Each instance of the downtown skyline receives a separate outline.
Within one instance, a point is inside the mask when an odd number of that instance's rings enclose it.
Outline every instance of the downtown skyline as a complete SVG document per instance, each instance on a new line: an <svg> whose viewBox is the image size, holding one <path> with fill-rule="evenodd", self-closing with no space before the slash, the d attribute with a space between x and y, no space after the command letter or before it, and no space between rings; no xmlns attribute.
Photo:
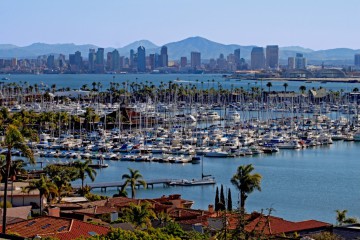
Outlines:
<svg viewBox="0 0 360 240"><path fill-rule="evenodd" d="M35 42L53 43L65 43L86 44L90 42L98 46L102 46L120 48L137 39L150 39L158 46L191 36L200 36L227 44L252 45L263 46L271 44L276 44L280 46L300 46L316 50L334 48L348 48L359 49L360 45L357 40L360 34L354 30L359 19L357 12L360 6L360 2L353 0L348 0L346 4L321 0L316 2L307 0L300 2L289 2L281 0L268 2L263 0L243 2L229 0L226 5L215 1L177 1L169 3L158 0L149 2L145 1L108 1L100 5L98 1L65 1L50 3L40 0L29 2L24 1L4 2L0 3L0 12L4 19L12 19L0 23L3 32L0 44L14 44L20 46L30 45Z"/></svg>

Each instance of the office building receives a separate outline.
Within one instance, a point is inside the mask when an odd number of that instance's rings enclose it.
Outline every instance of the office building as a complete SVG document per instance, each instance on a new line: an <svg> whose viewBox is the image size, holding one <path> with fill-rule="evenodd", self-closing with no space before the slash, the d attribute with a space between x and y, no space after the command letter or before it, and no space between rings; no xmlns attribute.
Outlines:
<svg viewBox="0 0 360 240"><path fill-rule="evenodd" d="M201 67L201 53L199 52L191 52L191 68L196 69L200 69Z"/></svg>
<svg viewBox="0 0 360 240"><path fill-rule="evenodd" d="M129 66L131 68L133 68L135 64L134 65L135 52L132 48L130 51Z"/></svg>
<svg viewBox="0 0 360 240"><path fill-rule="evenodd" d="M146 72L146 55L145 48L143 46L139 46L141 47L138 47L137 52L137 68L138 72Z"/></svg>
<svg viewBox="0 0 360 240"><path fill-rule="evenodd" d="M111 56L111 62L112 60L111 68L112 66L111 70L114 71L119 71L120 69L120 55L118 51L118 49L117 51L116 49L112 51Z"/></svg>
<svg viewBox="0 0 360 240"><path fill-rule="evenodd" d="M304 58L303 54L299 53L297 53L295 59L295 69L306 69L307 65L307 61L305 57Z"/></svg>
<svg viewBox="0 0 360 240"><path fill-rule="evenodd" d="M104 48L98 48L98 49L96 53L96 64L99 65L104 65Z"/></svg>
<svg viewBox="0 0 360 240"><path fill-rule="evenodd" d="M53 69L55 66L55 64L54 55L50 55L47 57L46 64L49 69Z"/></svg>
<svg viewBox="0 0 360 240"><path fill-rule="evenodd" d="M159 64L160 62L160 67L167 67L168 65L168 58L167 47L165 46L164 45L161 49L160 55L160 59Z"/></svg>
<svg viewBox="0 0 360 240"><path fill-rule="evenodd" d="M360 54L355 54L354 60L354 64L356 67L360 67Z"/></svg>
<svg viewBox="0 0 360 240"><path fill-rule="evenodd" d="M262 47L254 47L251 52L251 68L254 70L260 70L265 68L265 57L264 48Z"/></svg>
<svg viewBox="0 0 360 240"><path fill-rule="evenodd" d="M88 60L89 67L89 71L92 72L95 70L95 64L96 56L95 49L89 49Z"/></svg>
<svg viewBox="0 0 360 240"><path fill-rule="evenodd" d="M275 70L279 68L279 47L276 45L270 45L266 47L266 67L270 69L274 69Z"/></svg>
<svg viewBox="0 0 360 240"><path fill-rule="evenodd" d="M291 70L295 69L295 57L289 57L288 60L288 69Z"/></svg>
<svg viewBox="0 0 360 240"><path fill-rule="evenodd" d="M187 57L181 57L180 62L180 67L183 68L187 66Z"/></svg>

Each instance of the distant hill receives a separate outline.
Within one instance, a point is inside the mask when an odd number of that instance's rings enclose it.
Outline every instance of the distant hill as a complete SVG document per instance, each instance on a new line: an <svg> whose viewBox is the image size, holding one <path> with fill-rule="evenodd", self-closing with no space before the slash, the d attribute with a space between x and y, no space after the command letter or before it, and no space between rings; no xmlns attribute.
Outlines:
<svg viewBox="0 0 360 240"><path fill-rule="evenodd" d="M198 36L196 37L190 37L176 42L172 42L165 44L168 48L169 59L176 60L183 56L190 58L190 53L193 51L201 52L201 58L203 59L218 58L221 53L226 57L228 54L233 53L235 49L240 48L241 52L241 57L249 60L251 55L251 51L254 46L245 46L234 44L222 44ZM10 44L0 44L0 58L9 58L13 57L22 58L35 58L39 56L53 54L57 55L61 53L67 56L76 51L80 51L86 60L90 48L98 49L98 46L90 44L78 45L72 43L62 44L55 44L35 43L28 46L20 47ZM294 56L298 53L303 53L309 62L316 62L347 63L353 62L354 54L360 53L360 50L357 50L345 48L340 48L317 51L299 46L280 47L280 58L281 62L286 62L288 57ZM129 56L130 48L135 50L140 46L144 46L146 50L146 54L155 53L160 53L160 47L148 40L141 40L129 44L123 47L117 49L122 56ZM110 51L112 51L116 48L109 47L105 49L105 54Z"/></svg>

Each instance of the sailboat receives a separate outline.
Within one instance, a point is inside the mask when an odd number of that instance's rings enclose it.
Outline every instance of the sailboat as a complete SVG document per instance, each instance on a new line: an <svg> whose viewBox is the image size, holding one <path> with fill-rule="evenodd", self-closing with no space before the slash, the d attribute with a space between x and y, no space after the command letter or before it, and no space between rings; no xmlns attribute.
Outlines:
<svg viewBox="0 0 360 240"><path fill-rule="evenodd" d="M189 180L185 179L173 181L169 183L169 185L174 186L188 186L207 185L211 185L216 184L215 178L213 176L209 175L205 175L203 172L203 159L202 162L202 168L201 178L199 179L195 179Z"/></svg>

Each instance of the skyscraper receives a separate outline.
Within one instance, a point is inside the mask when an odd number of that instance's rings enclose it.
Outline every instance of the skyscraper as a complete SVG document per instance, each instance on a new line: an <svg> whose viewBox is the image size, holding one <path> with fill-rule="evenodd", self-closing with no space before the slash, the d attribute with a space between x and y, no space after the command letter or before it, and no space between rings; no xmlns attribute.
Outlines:
<svg viewBox="0 0 360 240"><path fill-rule="evenodd" d="M354 60L354 64L356 67L360 67L360 54L355 54Z"/></svg>
<svg viewBox="0 0 360 240"><path fill-rule="evenodd" d="M235 49L234 52L234 58L237 70L238 68L239 70L240 60L240 49Z"/></svg>
<svg viewBox="0 0 360 240"><path fill-rule="evenodd" d="M137 52L137 68L138 72L146 72L146 57L145 48L143 46L139 46L141 47L138 47Z"/></svg>
<svg viewBox="0 0 360 240"><path fill-rule="evenodd" d="M88 61L89 63L89 71L92 72L94 71L95 67L95 62L96 58L95 49L89 49Z"/></svg>
<svg viewBox="0 0 360 240"><path fill-rule="evenodd" d="M187 66L187 57L181 57L180 62L180 67L184 68L185 67Z"/></svg>
<svg viewBox="0 0 360 240"><path fill-rule="evenodd" d="M295 69L295 57L289 57L288 60L288 69L290 70Z"/></svg>
<svg viewBox="0 0 360 240"><path fill-rule="evenodd" d="M168 65L168 59L167 48L168 47L164 46L161 48L160 57L160 67L167 67Z"/></svg>
<svg viewBox="0 0 360 240"><path fill-rule="evenodd" d="M251 67L252 69L257 70L264 69L265 67L265 59L264 48L262 47L254 47L251 52Z"/></svg>
<svg viewBox="0 0 360 240"><path fill-rule="evenodd" d="M133 68L134 66L134 57L135 53L133 49L130 50L130 55L129 62L130 68Z"/></svg>
<svg viewBox="0 0 360 240"><path fill-rule="evenodd" d="M119 71L120 69L120 56L118 50L117 51L116 49L112 51L112 71Z"/></svg>
<svg viewBox="0 0 360 240"><path fill-rule="evenodd" d="M105 66L104 61L104 48L98 48L97 52L96 53L95 67L95 71L98 73L103 73L104 71Z"/></svg>
<svg viewBox="0 0 360 240"><path fill-rule="evenodd" d="M279 47L276 45L270 45L266 47L266 67L272 69L278 69L279 65Z"/></svg>
<svg viewBox="0 0 360 240"><path fill-rule="evenodd" d="M191 66L193 69L197 69L201 68L201 53L199 52L191 52Z"/></svg>
<svg viewBox="0 0 360 240"><path fill-rule="evenodd" d="M46 64L48 68L52 69L53 67L54 69L55 65L54 55L49 55L47 58L47 64Z"/></svg>
<svg viewBox="0 0 360 240"><path fill-rule="evenodd" d="M304 58L303 54L299 53L297 53L295 59L295 69L306 69L307 65L307 61L305 57Z"/></svg>

